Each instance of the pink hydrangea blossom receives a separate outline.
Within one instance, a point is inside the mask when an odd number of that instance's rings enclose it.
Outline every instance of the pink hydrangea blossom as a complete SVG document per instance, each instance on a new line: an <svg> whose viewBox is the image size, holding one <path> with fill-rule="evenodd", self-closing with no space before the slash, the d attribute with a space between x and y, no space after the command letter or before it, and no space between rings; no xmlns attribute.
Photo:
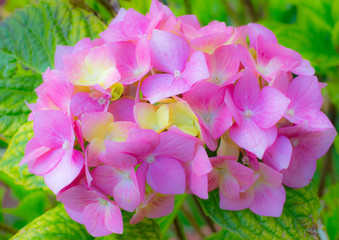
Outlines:
<svg viewBox="0 0 339 240"><path fill-rule="evenodd" d="M317 162L329 149L337 133L334 127L321 108L323 101L321 90L326 84L318 81L310 62L293 50L280 45L272 31L257 23L237 27L227 26L222 22L214 21L202 27L195 15L176 16L168 7L157 0L153 0L148 13L144 15L132 9L120 9L117 15L97 39L83 38L73 46L56 46L54 64L43 73L43 82L35 91L38 97L36 103L26 103L32 111L28 118L33 124L34 137L27 143L24 157L20 164L27 164L29 172L43 177L47 186L55 193L72 219L84 225L91 235L98 237L116 233L121 234L123 230L123 221L121 209L134 213L129 224L135 224L146 218L159 218L169 214L174 210L175 194L192 194L207 200L210 191L219 191L219 207L226 211L236 211L249 208L254 214L276 217L281 215L286 198L285 186L296 188L304 187L310 182L316 169Z"/></svg>

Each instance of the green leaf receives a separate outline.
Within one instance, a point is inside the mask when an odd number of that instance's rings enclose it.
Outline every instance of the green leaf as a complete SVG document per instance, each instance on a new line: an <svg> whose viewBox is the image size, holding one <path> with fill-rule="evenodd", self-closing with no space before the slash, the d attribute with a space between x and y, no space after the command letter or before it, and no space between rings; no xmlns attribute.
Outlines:
<svg viewBox="0 0 339 240"><path fill-rule="evenodd" d="M29 122L21 126L17 132L13 137L10 142L7 150L2 158L0 162L0 170L4 172L12 178L18 184L23 185L26 189L47 188L42 177L37 176L28 172L26 165L18 166L21 160L24 156L25 147L27 143L34 135L33 130L33 122Z"/></svg>
<svg viewBox="0 0 339 240"><path fill-rule="evenodd" d="M338 209L339 203L339 183L336 184L331 186L330 186L328 190L324 196L322 198L324 205L321 215L323 222L327 230L330 239L338 239L339 237L339 228L338 230L339 222L339 207Z"/></svg>
<svg viewBox="0 0 339 240"><path fill-rule="evenodd" d="M122 212L123 218L124 226L123 234L110 234L112 235L96 238L94 239L99 240L130 240L128 239L135 240L159 240L161 239L161 235L159 227L155 220L145 218L145 219L137 224L133 225L130 225L129 222L133 214L125 211Z"/></svg>
<svg viewBox="0 0 339 240"><path fill-rule="evenodd" d="M23 100L34 102L36 98L33 91L41 82L41 78L40 74L45 71L48 67L53 67L54 63L54 54L56 45L73 45L82 38L89 37L93 39L97 37L100 32L104 30L104 25L97 17L82 10L72 8L69 4L67 0L58 0L54 1L43 0L36 4L30 5L21 10L14 12L11 16L0 23L0 121L0 132L3 138L8 141L15 133L18 129L20 125L26 121L29 111Z"/></svg>
<svg viewBox="0 0 339 240"><path fill-rule="evenodd" d="M41 191L34 191L29 194L19 202L18 206L15 208L6 208L2 209L2 213L6 213L19 217L27 222L29 222L42 215L50 204L49 204L47 196L45 192L40 190Z"/></svg>
<svg viewBox="0 0 339 240"><path fill-rule="evenodd" d="M84 226L72 220L65 211L63 205L61 204L37 218L29 224L20 230L16 235L11 238L13 240L38 240L42 239L47 240L61 239L74 240L86 240L95 239L90 235L88 234Z"/></svg>
<svg viewBox="0 0 339 240"><path fill-rule="evenodd" d="M164 236L170 227L178 213L185 200L187 196L187 194L183 194L179 195L176 195L175 198L175 203L174 208L171 214L157 219L156 220L159 225L162 236Z"/></svg>
<svg viewBox="0 0 339 240"><path fill-rule="evenodd" d="M208 201L199 199L199 201L206 214L222 227L228 231L244 239L297 239L317 239L318 235L316 231L315 217L317 210L319 207L319 200L314 186L311 182L307 187L300 189L296 189L286 188L286 201L282 215L278 218L261 216L253 213L248 209L240 211L229 211L220 209L219 204L219 196L218 189L214 191L210 192Z"/></svg>
<svg viewBox="0 0 339 240"><path fill-rule="evenodd" d="M203 240L223 240L227 239L238 240L243 239L238 235L225 230L222 230L218 232L210 235Z"/></svg>

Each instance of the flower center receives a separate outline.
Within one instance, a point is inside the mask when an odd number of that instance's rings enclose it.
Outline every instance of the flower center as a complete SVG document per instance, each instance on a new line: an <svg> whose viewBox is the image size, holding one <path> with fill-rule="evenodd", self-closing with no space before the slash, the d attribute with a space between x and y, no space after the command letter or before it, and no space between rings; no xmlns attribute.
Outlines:
<svg viewBox="0 0 339 240"><path fill-rule="evenodd" d="M211 114L208 113L204 115L203 118L206 123L209 123L210 122L212 118Z"/></svg>
<svg viewBox="0 0 339 240"><path fill-rule="evenodd" d="M248 156L244 156L242 159L243 164L248 165L249 165L250 161L250 160Z"/></svg>
<svg viewBox="0 0 339 240"><path fill-rule="evenodd" d="M147 157L146 162L149 163L153 163L155 161L155 157L152 155L151 155Z"/></svg>
<svg viewBox="0 0 339 240"><path fill-rule="evenodd" d="M101 198L99 201L100 205L104 206L108 205L108 204L107 200Z"/></svg>
<svg viewBox="0 0 339 240"><path fill-rule="evenodd" d="M104 105L106 102L107 101L106 98L102 97L97 100L97 101L100 106Z"/></svg>
<svg viewBox="0 0 339 240"><path fill-rule="evenodd" d="M66 150L69 149L70 145L70 142L67 140L63 143L62 148L62 149Z"/></svg>
<svg viewBox="0 0 339 240"><path fill-rule="evenodd" d="M293 117L295 113L296 112L292 109L288 109L287 111L286 109L286 115L291 116L289 117Z"/></svg>
<svg viewBox="0 0 339 240"><path fill-rule="evenodd" d="M175 78L180 78L181 76L181 72L179 70L175 70L174 73Z"/></svg>
<svg viewBox="0 0 339 240"><path fill-rule="evenodd" d="M253 113L251 110L246 110L244 113L244 118L249 119L252 117Z"/></svg>
<svg viewBox="0 0 339 240"><path fill-rule="evenodd" d="M291 139L291 143L293 147L297 147L299 144L299 139L295 138L293 139Z"/></svg>

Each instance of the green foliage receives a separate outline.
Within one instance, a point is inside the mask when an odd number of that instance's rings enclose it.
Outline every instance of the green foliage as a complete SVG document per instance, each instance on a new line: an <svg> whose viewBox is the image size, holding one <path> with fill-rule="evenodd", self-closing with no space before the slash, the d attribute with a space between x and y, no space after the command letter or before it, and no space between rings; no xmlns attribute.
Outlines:
<svg viewBox="0 0 339 240"><path fill-rule="evenodd" d="M26 164L19 167L18 165L23 157L24 157L25 147L27 143L34 135L33 130L33 122L28 122L19 128L17 132L13 137L10 142L7 150L0 162L0 170L4 172L14 179L16 183L25 186L26 190L27 189L43 188L41 187L47 188L44 183L43 178L35 175L28 172Z"/></svg>
<svg viewBox="0 0 339 240"><path fill-rule="evenodd" d="M73 45L79 40L86 37L96 38L100 32L104 30L104 24L96 17L81 10L73 9L66 0L51 1L45 0L18 11L0 23L0 121L0 132L3 138L9 140L15 133L20 126L26 121L29 111L23 100L33 103L36 98L33 89L41 83L41 73L45 71L48 67L53 67L55 48L57 44L64 45Z"/></svg>
<svg viewBox="0 0 339 240"><path fill-rule="evenodd" d="M327 192L322 198L323 202L324 202L323 211L321 212L321 216L324 224L327 230L328 235L330 239L339 239L339 228L338 230L339 222L339 207L338 209L339 203L339 183L335 184L330 187L329 188Z"/></svg>
<svg viewBox="0 0 339 240"><path fill-rule="evenodd" d="M144 1L136 0L120 0L119 3L120 3L120 7L123 8L127 9L132 8L137 11L143 14L147 14L145 13L148 12L151 2L151 0L142 0Z"/></svg>
<svg viewBox="0 0 339 240"><path fill-rule="evenodd" d="M63 205L60 205L55 208L46 212L46 213L41 216L37 218L32 222L20 230L16 235L12 237L12 240L22 240L29 239L33 240L37 239L51 240L56 239L79 240L95 239L88 234L84 226L73 221L68 215L65 211Z"/></svg>
<svg viewBox="0 0 339 240"><path fill-rule="evenodd" d="M20 230L11 240L31 240L38 239L51 240L55 239L80 240L90 240L95 238L89 235L84 226L72 220L65 211L63 206L62 204L48 211ZM112 234L108 236L96 238L94 239L107 240L123 240L127 239L142 240L146 239L151 240L157 240L161 239L159 227L154 220L146 219L135 225L131 225L128 223L132 215L131 213L123 212L124 226L124 234Z"/></svg>
<svg viewBox="0 0 339 240"><path fill-rule="evenodd" d="M319 203L314 185L311 182L307 187L300 189L294 189L286 188L286 201L282 215L278 218L260 216L253 213L248 209L240 211L229 211L220 209L219 204L219 195L218 190L210 192L208 200L199 200L206 214L222 227L233 234L237 234L239 238L248 239L303 239L317 239L316 222L315 218Z"/></svg>
<svg viewBox="0 0 339 240"><path fill-rule="evenodd" d="M123 234L119 235L120 234L110 234L112 235L97 238L95 239L102 240L125 240L129 239L134 240L145 240L143 239L152 240L159 240L161 239L161 235L159 227L156 222L155 220L149 219L145 219L137 224L135 225L130 225L129 222L133 214L125 211L123 211L124 230Z"/></svg>

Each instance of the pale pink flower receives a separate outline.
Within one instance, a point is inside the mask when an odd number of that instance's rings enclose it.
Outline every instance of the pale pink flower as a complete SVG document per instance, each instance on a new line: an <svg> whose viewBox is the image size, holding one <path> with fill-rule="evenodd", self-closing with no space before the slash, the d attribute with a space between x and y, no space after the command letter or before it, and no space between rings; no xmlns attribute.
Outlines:
<svg viewBox="0 0 339 240"><path fill-rule="evenodd" d="M221 88L214 84L207 82L203 81L198 83L188 92L183 96L183 100L187 101L199 120L199 123L201 127L202 135L204 141L210 150L215 151L218 145L218 139L230 128L233 122L231 114L227 106L224 102L225 88Z"/></svg>
<svg viewBox="0 0 339 240"><path fill-rule="evenodd" d="M247 70L245 70L235 86L230 87L226 90L225 101L229 108L236 122L229 130L230 135L233 141L241 147L255 154L258 158L262 158L266 148L273 144L277 135L277 130L275 125L282 117L290 101L290 100L279 91L273 87L267 86L260 90L258 80Z"/></svg>
<svg viewBox="0 0 339 240"><path fill-rule="evenodd" d="M120 209L114 201L110 200L101 193L92 189L90 189L83 184L79 185L73 186L64 191L56 198L60 201L65 205L65 210L73 220L85 225L86 229L92 236L97 237L108 235L112 233L116 233L121 234L123 231L123 224L122 215Z"/></svg>
<svg viewBox="0 0 339 240"><path fill-rule="evenodd" d="M208 78L209 75L205 57L203 53L198 51L194 52L190 57L190 48L187 42L180 36L167 32L159 30L154 30L149 45L150 47L152 63L154 68L165 73L152 75L144 80L141 86L141 90L142 92L152 104L159 100L189 91L194 84L199 81Z"/></svg>
<svg viewBox="0 0 339 240"><path fill-rule="evenodd" d="M73 149L75 138L72 123L66 115L60 111L54 110L47 110L45 111L38 111L33 114L34 123L33 128L35 136L26 144L25 156L20 163L20 165L27 163L29 171L37 175L43 176L46 184L54 193L58 193L60 190L68 185L77 177L84 165L84 159L81 153Z"/></svg>

